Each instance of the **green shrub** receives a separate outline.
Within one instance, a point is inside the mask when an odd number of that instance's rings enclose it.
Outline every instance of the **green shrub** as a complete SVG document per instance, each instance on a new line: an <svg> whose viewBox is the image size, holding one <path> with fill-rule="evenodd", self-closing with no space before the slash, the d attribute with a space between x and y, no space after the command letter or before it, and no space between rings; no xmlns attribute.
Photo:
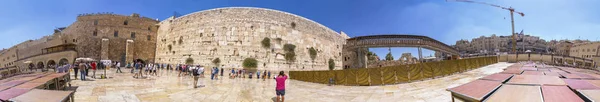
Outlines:
<svg viewBox="0 0 600 102"><path fill-rule="evenodd" d="M269 38L265 37L261 42L262 46L265 48L269 48L271 45L271 40Z"/></svg>
<svg viewBox="0 0 600 102"><path fill-rule="evenodd" d="M333 59L329 59L328 64L329 70L333 70L335 67L335 61Z"/></svg>

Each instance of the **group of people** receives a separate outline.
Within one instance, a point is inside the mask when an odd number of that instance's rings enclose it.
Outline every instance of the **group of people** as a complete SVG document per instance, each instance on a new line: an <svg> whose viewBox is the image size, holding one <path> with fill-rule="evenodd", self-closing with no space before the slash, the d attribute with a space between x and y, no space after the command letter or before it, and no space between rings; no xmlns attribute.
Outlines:
<svg viewBox="0 0 600 102"><path fill-rule="evenodd" d="M96 78L96 70L99 69L103 69L107 67L103 64L105 63L90 62L86 62L78 61L73 64L75 65L70 65L68 64L61 66L63 68L56 68L58 69L57 72L66 72L72 68L75 75L75 79L79 79L77 77L78 71L80 75L80 80L86 80L86 76L90 76L89 74L89 72L91 68L92 72L91 78Z"/></svg>
<svg viewBox="0 0 600 102"><path fill-rule="evenodd" d="M165 68L160 64L151 63L145 64L141 62L137 62L134 64L134 68L131 69L131 73L134 73L134 78L139 78L144 77L144 74L150 76L158 76L158 73L161 68Z"/></svg>
<svg viewBox="0 0 600 102"><path fill-rule="evenodd" d="M185 76L192 76L194 81L194 88L204 87L203 82L198 83L200 78L203 78L205 74L205 70L204 66L198 65L194 65L176 64L178 65L165 64L151 63L145 64L139 61L134 63L129 63L125 66L131 68L131 73L134 73L134 78L139 78L144 77L144 74L147 75L159 76L158 75L159 70L173 70L178 71L178 77ZM81 80L86 80L85 76L89 76L89 69L92 69L92 78L95 78L95 73L97 68L101 69L106 68L105 63L89 62L76 62L72 65L68 64L59 66L57 72L68 72L68 70L72 68L75 74L75 80L79 71ZM243 69L231 69L231 73L229 75L231 79L236 78L246 78L246 74L251 80L255 74L257 79L261 79L265 80L271 77L271 71L264 70L262 71L258 70L255 72L251 72L247 70ZM277 82L275 90L277 97L277 101L283 102L285 93L285 81L287 77L282 70L276 77L272 77ZM214 67L210 69L211 71L211 80L218 80L219 76L223 76L224 72L223 68ZM116 73L123 73L121 70L121 63L116 61L111 64L116 69Z"/></svg>
<svg viewBox="0 0 600 102"><path fill-rule="evenodd" d="M258 70L255 73L251 72L246 71L248 70L242 69L231 69L230 78L246 78L246 73L248 76L248 78L252 79L254 74L255 76L256 74L256 78L259 79L263 79L263 81L271 77L271 71L269 71L265 70L261 72L262 71Z"/></svg>

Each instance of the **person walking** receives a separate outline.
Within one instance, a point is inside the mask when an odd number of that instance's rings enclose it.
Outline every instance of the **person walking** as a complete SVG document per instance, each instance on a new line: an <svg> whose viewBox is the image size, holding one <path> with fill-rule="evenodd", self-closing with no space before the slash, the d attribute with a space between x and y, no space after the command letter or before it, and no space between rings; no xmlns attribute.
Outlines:
<svg viewBox="0 0 600 102"><path fill-rule="evenodd" d="M106 64L103 62L99 62L98 65L98 69L103 70L104 70L104 73L100 75L102 76L99 77L104 78L102 77L106 78L106 70L109 70L107 69L107 65L111 65L110 64Z"/></svg>
<svg viewBox="0 0 600 102"><path fill-rule="evenodd" d="M177 67L177 69L175 69L179 72L178 77L180 77L182 72L182 65L178 64Z"/></svg>
<svg viewBox="0 0 600 102"><path fill-rule="evenodd" d="M218 80L218 75L219 69L217 67L213 67L211 76L211 80L214 79Z"/></svg>
<svg viewBox="0 0 600 102"><path fill-rule="evenodd" d="M90 77L95 78L95 75L97 67L97 63L96 62L92 62L91 64L91 68L93 73L91 74L94 74Z"/></svg>
<svg viewBox="0 0 600 102"><path fill-rule="evenodd" d="M222 77L223 75L223 71L224 73L223 65L220 72L222 73L220 73Z"/></svg>
<svg viewBox="0 0 600 102"><path fill-rule="evenodd" d="M231 72L229 75L229 76L233 76L235 73L235 71L232 67Z"/></svg>
<svg viewBox="0 0 600 102"><path fill-rule="evenodd" d="M80 67L79 69L79 65L82 64L80 62L76 62L73 66L74 72L73 70L75 78L75 79L79 79L77 77L79 76L77 75L79 71Z"/></svg>
<svg viewBox="0 0 600 102"><path fill-rule="evenodd" d="M90 76L89 73L90 75L89 71L90 72L89 70L93 67L91 67L91 62L87 62L86 65L86 71L85 69L86 73L86 76Z"/></svg>
<svg viewBox="0 0 600 102"><path fill-rule="evenodd" d="M155 65L153 66L152 73L155 75L153 76L158 76L157 71L160 67L160 64L155 63Z"/></svg>
<svg viewBox="0 0 600 102"><path fill-rule="evenodd" d="M116 73L122 73L120 65L120 62L116 62L116 65L115 66L117 69Z"/></svg>
<svg viewBox="0 0 600 102"><path fill-rule="evenodd" d="M260 79L260 74L261 74L259 69L258 71L257 69L256 75L256 79Z"/></svg>
<svg viewBox="0 0 600 102"><path fill-rule="evenodd" d="M80 73L81 76L80 77L82 81L87 79L85 77L87 73L86 72L87 68L88 69L85 63L81 63L80 65L79 63L79 68L81 68Z"/></svg>
<svg viewBox="0 0 600 102"><path fill-rule="evenodd" d="M280 71L279 75L273 79L277 80L276 81L276 91L277 99L276 97L277 101L275 102L284 102L285 88L285 82L288 77L284 74L284 71Z"/></svg>
<svg viewBox="0 0 600 102"><path fill-rule="evenodd" d="M265 81L266 81L267 76L266 78L267 74L266 76L267 72L266 69L263 73L262 77L263 76L262 78L264 82Z"/></svg>
<svg viewBox="0 0 600 102"><path fill-rule="evenodd" d="M199 66L200 73L200 77L202 78L206 77L204 75L204 66Z"/></svg>
<svg viewBox="0 0 600 102"><path fill-rule="evenodd" d="M131 73L134 73L134 77L133 75L134 78L138 78L142 75L140 75L140 70L138 68L141 66L139 62L137 62L133 65L134 67L133 69L132 67Z"/></svg>
<svg viewBox="0 0 600 102"><path fill-rule="evenodd" d="M134 73L134 70L137 69L137 65L136 67L137 63L128 63L127 66L127 68L131 68L131 69L130 73ZM132 68L132 66L133 66L133 67Z"/></svg>
<svg viewBox="0 0 600 102"><path fill-rule="evenodd" d="M271 76L271 71L268 71L268 78L272 77Z"/></svg>

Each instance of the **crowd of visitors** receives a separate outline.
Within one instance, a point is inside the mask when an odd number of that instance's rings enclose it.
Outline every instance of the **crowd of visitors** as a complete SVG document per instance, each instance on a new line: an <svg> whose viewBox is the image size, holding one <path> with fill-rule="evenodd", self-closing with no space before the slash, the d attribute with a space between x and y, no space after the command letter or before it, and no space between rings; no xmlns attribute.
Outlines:
<svg viewBox="0 0 600 102"><path fill-rule="evenodd" d="M133 63L126 63L125 68L131 68L130 73L134 73L133 78L144 78L148 76L154 76L158 77L160 72L164 73L168 71L171 72L175 71L178 77L185 77L189 76L193 78L194 88L204 87L203 81L199 81L200 78L204 78L205 72L206 70L204 66L200 65L174 64L145 63L141 61L137 61ZM56 71L59 73L68 73L72 69L75 79L86 80L86 76L90 76L92 78L96 78L96 69L103 69L110 65L111 68L115 68L116 72L114 73L123 73L121 68L122 66L121 62L113 61L112 63L90 62L76 62L72 65L66 64L56 67ZM231 68L229 75L229 79L241 78L245 78L252 79L255 74L255 79L263 79L264 82L269 78L273 78L277 83L276 89L277 101L283 101L285 93L285 81L287 78L283 71L279 72L279 76L271 77L271 71L264 70L260 70L252 71L244 69L237 69ZM224 76L225 68L213 67L209 69L211 71L210 75L211 80L218 80ZM91 68L91 76L88 74Z"/></svg>

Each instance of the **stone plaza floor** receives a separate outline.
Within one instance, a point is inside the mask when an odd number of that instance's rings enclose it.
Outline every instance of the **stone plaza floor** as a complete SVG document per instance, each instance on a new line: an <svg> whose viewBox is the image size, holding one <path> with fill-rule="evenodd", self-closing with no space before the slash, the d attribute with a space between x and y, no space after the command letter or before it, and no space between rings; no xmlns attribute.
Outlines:
<svg viewBox="0 0 600 102"><path fill-rule="evenodd" d="M153 76L143 79L139 79L133 78L128 69L121 69L126 73L114 73L115 69L111 69L108 73L110 79L99 79L87 78L91 81L71 80L72 87L77 87L75 94L75 101L78 102L186 102L271 102L275 100L275 82L272 78L265 81L256 79L238 78L234 79L224 78L217 80L211 80L209 75L205 78L200 78L200 81L206 86L194 89L192 85L193 81L191 76L182 77L178 77L176 72L166 71L161 72L159 76ZM286 81L286 90L285 101L290 102L345 102L349 101L364 102L444 102L451 101L451 95L446 89L461 85L466 83L491 74L503 71L503 69L513 64L501 62L465 72L439 78L401 84L378 86L329 86L321 84L291 80ZM98 75L104 71L99 70L96 74ZM227 77L228 71L225 74Z"/></svg>

